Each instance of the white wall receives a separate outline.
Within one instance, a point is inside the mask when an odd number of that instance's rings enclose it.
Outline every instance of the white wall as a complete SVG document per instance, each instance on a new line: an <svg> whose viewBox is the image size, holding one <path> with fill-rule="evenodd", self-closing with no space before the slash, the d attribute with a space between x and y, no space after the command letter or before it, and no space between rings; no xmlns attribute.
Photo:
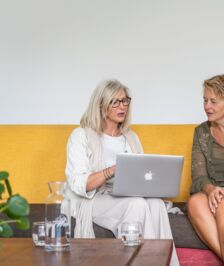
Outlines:
<svg viewBox="0 0 224 266"><path fill-rule="evenodd" d="M116 78L131 88L133 96L133 123L198 123L206 119L202 106L202 81L210 76L223 73L224 67L223 53L224 41L223 29L224 21L224 0L217 0L96 0L0 0L0 124L67 124L78 123L81 116L88 102L91 92L99 81L108 78Z"/></svg>

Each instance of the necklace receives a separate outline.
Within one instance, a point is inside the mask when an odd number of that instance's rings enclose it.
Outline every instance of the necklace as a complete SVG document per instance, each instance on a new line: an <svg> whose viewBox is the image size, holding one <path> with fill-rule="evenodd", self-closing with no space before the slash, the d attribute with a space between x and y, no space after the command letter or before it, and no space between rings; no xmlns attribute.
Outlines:
<svg viewBox="0 0 224 266"><path fill-rule="evenodd" d="M126 145L127 141L125 134L124 136L123 134L124 140L124 153L128 153Z"/></svg>
<svg viewBox="0 0 224 266"><path fill-rule="evenodd" d="M126 136L123 134L122 134L119 136L110 136L109 134L105 133L104 133L102 137L103 140L104 138L105 143L108 142L108 149L110 150L114 150L114 147L118 147L117 145L119 145L120 148L118 148L119 150L118 154L119 153L128 153L129 146L127 140ZM115 148L116 151L117 148Z"/></svg>
<svg viewBox="0 0 224 266"><path fill-rule="evenodd" d="M111 133L104 131L104 133L108 135L113 137L117 137L121 135L121 133L120 129L115 129L115 131L114 129L112 133Z"/></svg>

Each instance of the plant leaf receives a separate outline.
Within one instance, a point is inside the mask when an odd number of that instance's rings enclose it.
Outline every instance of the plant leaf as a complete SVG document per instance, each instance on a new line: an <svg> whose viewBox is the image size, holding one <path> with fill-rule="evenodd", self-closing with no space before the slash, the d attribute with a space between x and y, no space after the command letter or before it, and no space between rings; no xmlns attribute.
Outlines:
<svg viewBox="0 0 224 266"><path fill-rule="evenodd" d="M16 226L18 229L25 230L30 228L30 222L28 218L26 217L19 217L21 218L17 219Z"/></svg>
<svg viewBox="0 0 224 266"><path fill-rule="evenodd" d="M13 195L12 194L12 189L10 183L8 179L5 179L5 183L9 196Z"/></svg>
<svg viewBox="0 0 224 266"><path fill-rule="evenodd" d="M11 226L6 223L5 224L1 224L0 227L0 236L3 237L10 237L14 234L13 233ZM0 220L1 223L3 220Z"/></svg>
<svg viewBox="0 0 224 266"><path fill-rule="evenodd" d="M29 214L29 205L26 199L22 197L18 194L11 196L6 205L7 207L5 211L4 212L11 218L20 218L21 216L25 216Z"/></svg>
<svg viewBox="0 0 224 266"><path fill-rule="evenodd" d="M0 180L6 180L8 178L9 174L8 172L4 171L0 171Z"/></svg>
<svg viewBox="0 0 224 266"><path fill-rule="evenodd" d="M2 199L2 194L5 190L4 185L0 183L0 199Z"/></svg>

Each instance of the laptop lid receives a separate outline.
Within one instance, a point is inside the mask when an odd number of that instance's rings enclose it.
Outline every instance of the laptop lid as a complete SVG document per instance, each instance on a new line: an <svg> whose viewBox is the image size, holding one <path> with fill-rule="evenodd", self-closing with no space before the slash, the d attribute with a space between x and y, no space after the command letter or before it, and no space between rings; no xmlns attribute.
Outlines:
<svg viewBox="0 0 224 266"><path fill-rule="evenodd" d="M184 157L177 155L169 155L147 154L137 154L126 153L122 154L118 154L116 158L116 168L114 181L112 194L115 196L129 196L152 197L176 197L179 193L181 176L182 172Z"/></svg>

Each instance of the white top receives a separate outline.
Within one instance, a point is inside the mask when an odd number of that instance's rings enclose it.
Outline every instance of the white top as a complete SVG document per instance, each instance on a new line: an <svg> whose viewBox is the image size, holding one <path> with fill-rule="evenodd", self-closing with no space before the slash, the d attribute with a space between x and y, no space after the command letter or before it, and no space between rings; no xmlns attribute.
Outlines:
<svg viewBox="0 0 224 266"><path fill-rule="evenodd" d="M101 136L101 140L103 156L105 163L106 167L109 167L116 164L116 158L117 154L122 153L130 153L132 152L130 146L127 141L125 136L123 135L117 137L113 137L106 134L104 134Z"/></svg>
<svg viewBox="0 0 224 266"><path fill-rule="evenodd" d="M132 153L132 152L131 148L127 141L126 137L123 135L116 137L110 136L106 134L104 134L100 137L102 148L102 152L105 166L108 167L115 165L116 165L116 158L117 154L122 153ZM114 178L112 178L106 181L107 185L111 186L113 184L114 180Z"/></svg>

